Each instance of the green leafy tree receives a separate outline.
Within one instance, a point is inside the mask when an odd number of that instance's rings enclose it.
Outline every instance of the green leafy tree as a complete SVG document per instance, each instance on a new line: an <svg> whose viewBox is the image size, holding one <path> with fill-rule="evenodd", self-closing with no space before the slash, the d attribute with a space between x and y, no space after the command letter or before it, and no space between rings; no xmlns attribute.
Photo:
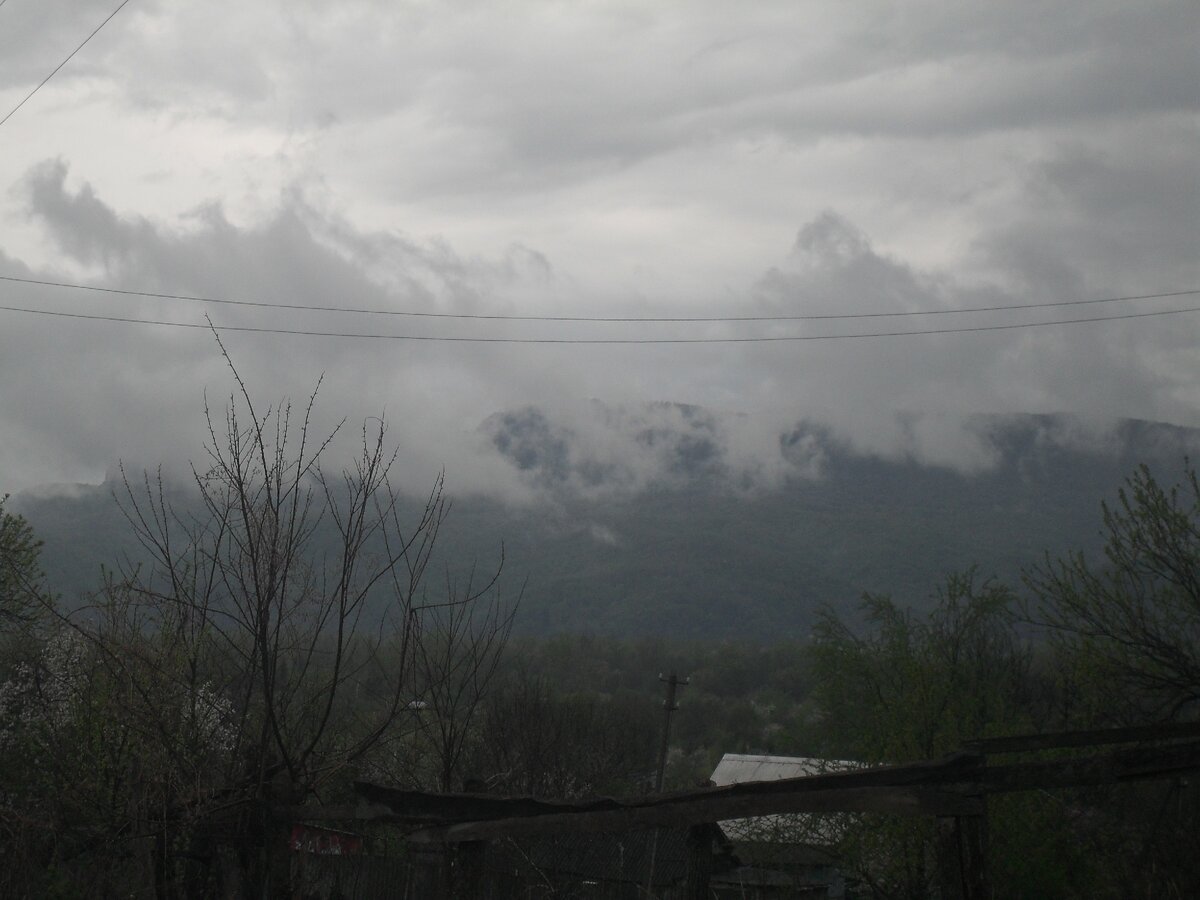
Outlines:
<svg viewBox="0 0 1200 900"><path fill-rule="evenodd" d="M1016 598L1009 588L991 581L980 583L973 571L949 576L936 595L933 610L923 617L883 596L867 594L860 605L867 627L861 634L830 610L823 610L814 629L815 694L826 748L865 762L893 763L932 758L959 748L963 740L998 733L1027 722L1030 652L1010 626L1009 611Z"/></svg>
<svg viewBox="0 0 1200 900"><path fill-rule="evenodd" d="M858 630L827 609L814 629L813 665L815 713L804 750L827 758L871 764L889 764L936 758L959 749L965 740L1031 729L1035 715L1030 649L1013 628L1011 610L1016 598L1011 589L968 572L949 576L928 615L919 615L882 596L867 595L861 604L866 627ZM874 898L924 898L937 895L937 843L933 820L872 815L841 816L835 829L819 825L817 834L827 842L832 834L845 865ZM1060 820L1062 810L1019 797L991 803L990 819L992 868L996 882L1005 884L1007 897L1065 896L1072 877L1078 877Z"/></svg>
<svg viewBox="0 0 1200 900"><path fill-rule="evenodd" d="M1047 632L1059 675L1062 726L1083 728L1165 721L1195 721L1200 715L1200 485L1195 468L1185 460L1182 482L1164 487L1144 464L1128 478L1113 504L1101 504L1106 541L1103 559L1093 561L1078 553L1046 562L1025 574L1031 594L1024 615ZM1195 836L1200 826L1200 788L1190 778L1175 781L1111 787L1082 794L1075 803L1082 812L1079 836L1095 848L1095 858L1108 861L1105 879L1112 887L1107 896L1200 896L1200 864L1195 853Z"/></svg>
<svg viewBox="0 0 1200 900"><path fill-rule="evenodd" d="M161 780L162 761L152 759L127 695L112 675L96 645L67 626L50 633L38 651L14 666L0 686L0 832L6 866L0 872L0 896L69 896L123 894L152 883L153 860L127 833L134 821L143 821L155 802L145 790L130 791L130 779L136 777L140 787ZM81 887L90 883L90 894Z"/></svg>
<svg viewBox="0 0 1200 900"><path fill-rule="evenodd" d="M3 508L8 499L6 495L0 499L0 626L7 627L29 624L38 618L46 593L42 584L43 576L39 563L39 558L42 542L36 538L32 528L22 516L7 511Z"/></svg>
<svg viewBox="0 0 1200 900"><path fill-rule="evenodd" d="M1103 703L1090 703L1094 718L1135 720L1195 718L1200 712L1200 486L1195 469L1188 462L1182 484L1163 488L1144 464L1126 482L1113 505L1101 505L1107 538L1104 560L1097 564L1078 553L1056 561L1050 560L1026 574L1026 583L1034 595L1027 616L1047 629L1058 650L1072 662L1079 682L1105 685Z"/></svg>

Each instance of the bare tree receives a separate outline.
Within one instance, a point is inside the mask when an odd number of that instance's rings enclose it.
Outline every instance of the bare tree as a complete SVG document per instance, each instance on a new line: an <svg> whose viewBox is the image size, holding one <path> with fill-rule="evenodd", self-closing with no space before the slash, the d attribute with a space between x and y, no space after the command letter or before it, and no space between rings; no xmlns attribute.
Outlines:
<svg viewBox="0 0 1200 900"><path fill-rule="evenodd" d="M414 704L418 727L434 766L433 777L437 788L443 791L459 789L462 778L461 765L466 758L481 709L512 628L519 601L506 605L496 591L496 576L478 588L473 570L460 587L446 574L446 602L424 603L413 610L414 620L419 622L424 639L414 645L414 671L418 694Z"/></svg>
<svg viewBox="0 0 1200 900"><path fill-rule="evenodd" d="M579 798L606 794L635 794L646 790L657 748L660 713L653 704L630 703L631 698L584 694L574 695L557 692L550 678L519 669L488 697L482 718L481 736L472 765L489 780L490 787L509 793L558 798Z"/></svg>
<svg viewBox="0 0 1200 900"><path fill-rule="evenodd" d="M511 626L511 618L487 603L477 612L482 593L468 590L440 605L416 602L448 507L440 475L408 526L403 502L391 479L398 452L388 447L383 419L364 424L355 463L333 477L321 465L338 430L315 439L311 420L317 391L300 411L287 404L260 411L231 362L237 386L222 420L206 404L207 464L191 469L199 505L172 490L160 474L124 479L120 506L153 564L121 569L95 607L70 620L94 644L124 696L122 715L137 724L138 746L128 779L139 797L138 827L151 836L159 896L204 894L220 871L231 871L255 895L287 894L286 818L280 811L314 798L319 803L401 727L414 693L414 663L427 660L431 613L445 632L439 639L477 660L474 673L459 666L421 670L421 688L431 697L450 696L438 678L476 685L489 674ZM175 864L181 857L209 863L182 874Z"/></svg>

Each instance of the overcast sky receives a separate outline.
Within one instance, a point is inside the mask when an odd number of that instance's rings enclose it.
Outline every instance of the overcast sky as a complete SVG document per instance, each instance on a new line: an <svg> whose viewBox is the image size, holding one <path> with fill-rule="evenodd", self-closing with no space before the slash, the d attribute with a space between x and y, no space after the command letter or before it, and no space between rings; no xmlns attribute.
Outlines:
<svg viewBox="0 0 1200 900"><path fill-rule="evenodd" d="M800 2L462 3L134 0L0 128L0 275L192 296L399 311L531 316L724 317L915 312L1200 290L1200 52L1200 5L1182 2ZM226 333L227 348L257 397L304 397L323 373L320 425L386 413L403 451L403 477L420 486L443 464L452 490L511 489L516 477L480 425L496 412L537 405L589 446L602 447L623 409L638 428L651 401L695 403L729 417L721 439L736 465L769 474L780 466L778 436L801 418L821 420L861 449L976 466L980 449L948 423L967 413L1070 412L1092 423L1126 415L1200 427L1200 312L1099 323L951 334L787 342L641 345L489 344ZM47 482L99 481L119 458L135 466L202 458L204 393L218 407L233 385L211 335L199 330L0 312L0 494ZM634 324L438 319L209 305L0 282L0 306L190 323L388 335L592 339L780 337L963 328L1200 307L1200 295L1010 312L810 321ZM17 104L117 6L117 0L6 0L0 8L0 117Z"/></svg>

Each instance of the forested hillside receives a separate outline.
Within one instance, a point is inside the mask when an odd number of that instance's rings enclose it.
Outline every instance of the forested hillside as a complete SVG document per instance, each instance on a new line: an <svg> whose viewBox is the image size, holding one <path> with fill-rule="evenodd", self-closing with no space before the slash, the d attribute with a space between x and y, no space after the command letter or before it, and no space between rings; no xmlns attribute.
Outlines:
<svg viewBox="0 0 1200 900"><path fill-rule="evenodd" d="M1071 549L1099 552L1099 504L1139 462L1149 462L1167 478L1177 477L1184 455L1200 445L1200 432L1157 423L1124 421L1102 445L1064 444L1046 436L1067 431L1068 420L1043 415L980 420L995 455L994 466L972 473L855 453L814 426L802 425L780 441L817 443L822 461L818 474L800 473L769 489L740 490L717 468L693 467L684 478L631 491L615 490L584 496L565 490L545 491L533 503L511 504L483 496L455 496L445 524L439 562L460 571L497 556L503 541L506 572L518 583L528 578L517 628L521 634L585 632L618 636L669 635L678 638L771 638L806 635L821 604L852 612L863 592L886 592L904 604L925 605L932 585L947 572L978 564L982 573L1015 583L1023 567ZM52 588L69 604L98 586L100 570L126 555L136 562L139 550L112 495L124 491L117 479L98 486L76 486L15 496L11 505L31 522L45 542L43 557ZM538 479L568 451L543 434L532 448L526 433L518 463ZM690 444L679 435L664 436L686 459ZM190 491L180 487L177 498L186 505Z"/></svg>

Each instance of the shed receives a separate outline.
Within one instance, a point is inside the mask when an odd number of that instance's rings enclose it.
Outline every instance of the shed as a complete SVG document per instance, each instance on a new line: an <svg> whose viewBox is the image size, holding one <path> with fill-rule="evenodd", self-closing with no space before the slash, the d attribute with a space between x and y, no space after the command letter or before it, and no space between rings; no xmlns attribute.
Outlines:
<svg viewBox="0 0 1200 900"><path fill-rule="evenodd" d="M833 850L841 832L838 816L819 816L808 814L780 814L720 821L720 826L743 865L741 870L747 881L763 882L764 872L785 873L793 887L789 896L840 898L846 896L845 880L838 868ZM793 757L727 753L722 757L710 777L715 786L796 778L861 768L859 763L810 757ZM724 875L725 880L736 879L737 872Z"/></svg>

